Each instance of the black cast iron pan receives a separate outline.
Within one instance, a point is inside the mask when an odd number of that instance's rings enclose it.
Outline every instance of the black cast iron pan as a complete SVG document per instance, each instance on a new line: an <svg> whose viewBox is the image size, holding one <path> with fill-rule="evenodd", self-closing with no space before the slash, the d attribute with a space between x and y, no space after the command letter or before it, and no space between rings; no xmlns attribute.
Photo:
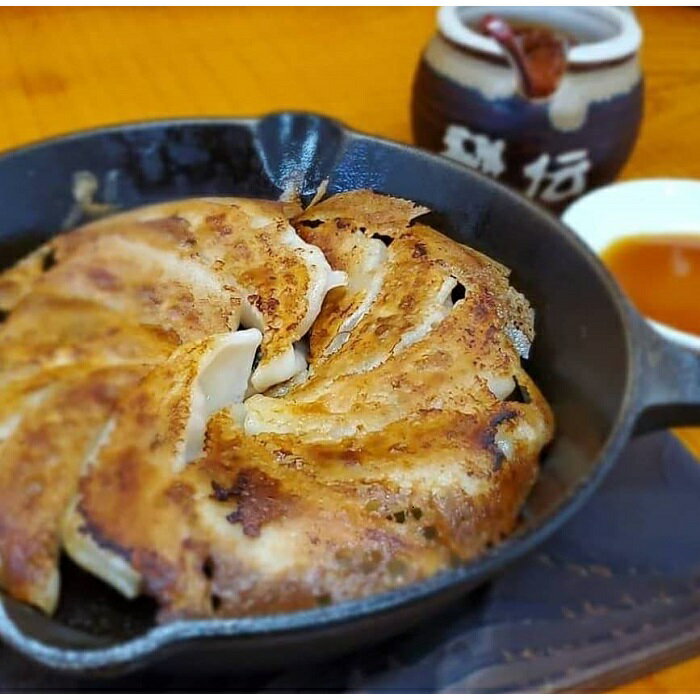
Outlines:
<svg viewBox="0 0 700 700"><path fill-rule="evenodd" d="M659 338L636 313L592 253L562 223L505 188L443 158L354 132L331 120L307 114L281 113L258 119L195 119L135 124L86 132L48 141L0 155L0 260L5 266L62 228L74 210L71 184L77 172L90 171L99 181L98 199L125 208L148 202L202 194L229 194L276 198L293 183L309 196L329 177L329 193L365 187L424 203L434 211L432 223L455 238L487 253L513 269L513 284L527 295L537 312L537 336L528 368L554 407L558 434L544 461L541 475L525 508L523 526L512 537L480 559L416 585L366 599L298 613L256 618L177 623L156 627L148 601L127 602L66 562L62 603L55 620L5 598L0 609L0 637L43 665L74 672L124 672L142 665L163 665L172 673L246 672L309 662L380 640L418 623L528 552L564 523L600 483L633 432L700 422L700 357Z"/></svg>

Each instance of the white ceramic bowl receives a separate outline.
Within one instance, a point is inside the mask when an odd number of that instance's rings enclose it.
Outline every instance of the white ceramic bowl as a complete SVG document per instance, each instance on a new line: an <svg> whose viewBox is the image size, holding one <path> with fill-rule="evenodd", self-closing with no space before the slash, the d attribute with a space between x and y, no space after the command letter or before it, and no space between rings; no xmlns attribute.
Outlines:
<svg viewBox="0 0 700 700"><path fill-rule="evenodd" d="M575 202L563 213L562 220L571 228L599 255L611 244L621 237L632 234L647 233L653 234L700 233L700 181L680 179L643 179L611 185L594 191ZM700 351L700 336L684 332L649 319L649 323L667 338Z"/></svg>

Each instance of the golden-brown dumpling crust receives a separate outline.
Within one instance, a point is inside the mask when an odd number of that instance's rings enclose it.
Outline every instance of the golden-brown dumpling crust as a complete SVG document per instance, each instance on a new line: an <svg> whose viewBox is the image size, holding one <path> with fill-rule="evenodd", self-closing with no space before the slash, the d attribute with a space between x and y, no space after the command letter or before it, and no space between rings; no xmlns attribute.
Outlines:
<svg viewBox="0 0 700 700"><path fill-rule="evenodd" d="M342 283L344 278L335 278L327 261L317 247L302 240L291 225L288 216L298 211L287 203L219 197L184 200L138 209L96 225L97 229L119 230L123 226L132 226L135 222L183 230L181 238L189 248L192 259L225 278L227 286L241 296L244 325L257 327L263 334L259 363L252 378L253 384L259 391L291 378L298 369L294 362L293 345L305 335L317 315L326 292L335 285Z"/></svg>
<svg viewBox="0 0 700 700"><path fill-rule="evenodd" d="M36 404L24 413L18 426L0 446L0 585L16 598L33 604L49 613L56 608L59 590L57 566L60 549L60 519L75 493L84 458L109 416L123 390L132 385L145 373L146 367L117 367L93 371L86 375L49 384Z"/></svg>
<svg viewBox="0 0 700 700"><path fill-rule="evenodd" d="M12 567L0 568L0 586L49 612L56 603L56 555L61 544L76 562L130 597L145 593L158 600L161 620L263 614L295 610L366 596L425 579L457 562L475 558L515 529L520 508L537 476L541 449L553 438L554 420L548 404L520 363L534 337L534 315L526 299L510 286L506 267L415 220L427 211L411 202L363 190L332 196L302 211L294 205L230 198L200 198L150 206L100 221L50 241L38 252L0 276L0 305L12 312L0 334L0 483L53 478L53 467L40 468L41 442L31 447L24 477L3 463L2 455L24 455L23 437L63 395L109 381L109 401L96 404L81 421L66 414L76 438L51 448L72 475L43 510L61 522L59 530L34 524L45 516L28 517L19 497L12 518L25 531L40 531L34 550L0 521L0 559L18 546L27 560L24 578ZM44 334L31 333L46 317Z"/></svg>

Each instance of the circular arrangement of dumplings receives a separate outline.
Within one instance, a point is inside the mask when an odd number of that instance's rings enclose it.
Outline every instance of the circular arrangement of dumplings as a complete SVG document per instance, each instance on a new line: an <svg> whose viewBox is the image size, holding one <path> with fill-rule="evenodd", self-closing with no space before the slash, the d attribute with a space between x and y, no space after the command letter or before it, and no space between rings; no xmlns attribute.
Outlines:
<svg viewBox="0 0 700 700"><path fill-rule="evenodd" d="M111 217L56 237L0 276L0 306L6 315L0 337L0 589L51 614L59 601L61 552L130 598L144 593L158 600L160 619L261 614L305 608L376 593L417 581L479 553L512 531L521 506L537 474L540 449L551 439L553 422L548 405L520 365L533 337L533 314L526 300L509 286L507 268L413 220L426 211L410 202L363 191L338 194L304 209L288 203L228 198L202 198L154 205Z"/></svg>

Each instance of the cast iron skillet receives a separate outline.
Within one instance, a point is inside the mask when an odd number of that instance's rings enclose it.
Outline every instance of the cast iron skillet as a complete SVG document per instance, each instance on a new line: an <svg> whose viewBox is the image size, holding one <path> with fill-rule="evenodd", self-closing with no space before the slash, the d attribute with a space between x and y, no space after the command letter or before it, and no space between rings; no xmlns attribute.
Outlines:
<svg viewBox="0 0 700 700"><path fill-rule="evenodd" d="M55 620L5 598L0 609L0 637L43 665L75 672L124 672L144 664L164 664L170 672L247 672L316 660L388 637L426 618L539 544L566 521L592 494L633 432L700 421L700 357L660 339L638 316L592 253L565 226L518 195L473 172L437 156L354 132L331 120L307 114L281 113L258 119L203 119L134 124L70 135L0 155L0 258L5 266L62 228L72 208L71 182L76 172L90 171L100 180L99 198L123 208L154 201L201 194L229 194L275 198L293 182L307 196L329 177L329 193L364 187L425 203L435 212L430 223L512 267L514 285L528 296L537 312L537 336L529 369L554 407L558 434L544 461L540 477L527 504L520 531L482 558L416 585L366 599L296 613L244 619L179 622L158 627L152 624L153 609L147 601L128 602L65 562L62 604Z"/></svg>

